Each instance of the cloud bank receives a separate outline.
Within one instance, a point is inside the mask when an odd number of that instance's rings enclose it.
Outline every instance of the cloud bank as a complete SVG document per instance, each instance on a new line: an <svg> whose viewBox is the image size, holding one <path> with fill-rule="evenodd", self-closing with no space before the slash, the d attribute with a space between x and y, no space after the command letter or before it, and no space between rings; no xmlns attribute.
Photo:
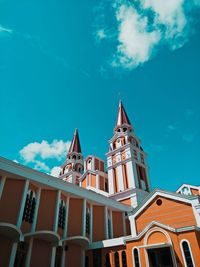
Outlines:
<svg viewBox="0 0 200 267"><path fill-rule="evenodd" d="M194 18L192 14L193 10L200 8L200 0L166 0L168 1L160 0L140 0L138 1L116 0L113 6L113 15L115 18L115 26L116 36L115 40L116 48L112 60L112 66L120 66L131 69L140 65L148 61L161 45L168 45L171 50L177 49L183 46L188 40L194 30L191 26L194 21ZM105 39L110 37L101 33L105 32L99 24L98 39Z"/></svg>
<svg viewBox="0 0 200 267"><path fill-rule="evenodd" d="M58 176L58 168L60 167L55 167L51 170L50 168L45 162L46 159L55 159L58 161L62 160L66 155L70 146L70 141L65 142L62 140L59 141L54 139L52 143L48 143L48 141L44 140L40 143L38 142L34 142L27 145L22 149L20 150L19 154L26 164L28 163L32 163L34 165L34 169L39 170L43 170L47 172L52 172L50 173L54 176Z"/></svg>

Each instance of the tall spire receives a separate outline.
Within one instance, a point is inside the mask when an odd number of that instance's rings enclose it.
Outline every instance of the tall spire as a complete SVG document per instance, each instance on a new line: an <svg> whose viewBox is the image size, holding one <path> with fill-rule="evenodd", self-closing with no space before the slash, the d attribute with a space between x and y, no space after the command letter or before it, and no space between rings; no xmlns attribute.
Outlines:
<svg viewBox="0 0 200 267"><path fill-rule="evenodd" d="M73 139L70 146L68 153L76 152L77 153L81 153L80 141L79 140L78 132L77 128L76 128L73 138Z"/></svg>
<svg viewBox="0 0 200 267"><path fill-rule="evenodd" d="M131 125L131 124L127 115L124 108L121 100L120 99L119 105L117 118L115 128L116 126L116 128L121 126L125 124L126 125Z"/></svg>

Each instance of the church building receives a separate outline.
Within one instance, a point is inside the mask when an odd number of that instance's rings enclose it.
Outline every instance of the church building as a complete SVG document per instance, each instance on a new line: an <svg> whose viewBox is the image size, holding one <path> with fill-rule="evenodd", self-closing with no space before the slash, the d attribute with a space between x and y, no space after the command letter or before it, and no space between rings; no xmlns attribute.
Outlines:
<svg viewBox="0 0 200 267"><path fill-rule="evenodd" d="M95 155L89 155L84 159L81 149L78 130L76 129L68 152L64 161L58 178L51 176L6 159L0 156L0 267L9 267L112 267L200 267L200 187L184 184L174 192L161 189L152 189L149 174L149 167L147 161L147 154L142 148L140 139L136 135L121 101L120 100L116 122L112 137L109 141L109 149L106 154L107 162Z"/></svg>

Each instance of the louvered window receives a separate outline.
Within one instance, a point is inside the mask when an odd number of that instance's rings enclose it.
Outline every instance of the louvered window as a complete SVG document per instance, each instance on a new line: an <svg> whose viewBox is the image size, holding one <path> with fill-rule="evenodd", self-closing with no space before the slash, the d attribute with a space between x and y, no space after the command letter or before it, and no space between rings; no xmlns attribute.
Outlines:
<svg viewBox="0 0 200 267"><path fill-rule="evenodd" d="M90 234L90 213L88 208L86 208L86 233L89 234Z"/></svg>
<svg viewBox="0 0 200 267"><path fill-rule="evenodd" d="M27 193L25 205L23 215L23 221L25 221L31 223L33 222L34 215L35 211L35 207L36 203L35 196L34 192L32 190Z"/></svg>
<svg viewBox="0 0 200 267"><path fill-rule="evenodd" d="M59 208L59 214L58 223L58 227L62 228L63 230L65 226L66 211L65 204L64 206L64 202L65 201L61 200Z"/></svg>
<svg viewBox="0 0 200 267"><path fill-rule="evenodd" d="M119 254L117 251L114 255L115 267L120 267L119 258Z"/></svg>
<svg viewBox="0 0 200 267"><path fill-rule="evenodd" d="M127 267L127 265L126 252L124 251L122 251L122 265L123 267Z"/></svg>

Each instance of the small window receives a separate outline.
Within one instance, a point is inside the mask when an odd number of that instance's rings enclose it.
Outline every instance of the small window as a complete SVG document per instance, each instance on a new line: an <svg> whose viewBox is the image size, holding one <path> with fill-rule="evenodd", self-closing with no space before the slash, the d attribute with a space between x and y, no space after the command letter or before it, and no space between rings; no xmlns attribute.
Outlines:
<svg viewBox="0 0 200 267"><path fill-rule="evenodd" d="M74 155L73 154L72 159L76 160L76 155Z"/></svg>
<svg viewBox="0 0 200 267"><path fill-rule="evenodd" d="M79 161L81 158L79 155L78 157Z"/></svg>
<svg viewBox="0 0 200 267"><path fill-rule="evenodd" d="M14 267L24 267L25 265L26 258L28 246L28 244L24 242L19 242L18 244L15 258Z"/></svg>
<svg viewBox="0 0 200 267"><path fill-rule="evenodd" d="M35 207L36 203L35 196L34 192L31 190L27 193L26 200L23 214L23 218L22 220L27 222L32 223L33 221L35 211Z"/></svg>
<svg viewBox="0 0 200 267"><path fill-rule="evenodd" d="M182 250L184 258L184 260L186 267L194 267L194 263L191 250L190 246L188 241L184 240L186 241L182 241L181 246L182 246Z"/></svg>
<svg viewBox="0 0 200 267"><path fill-rule="evenodd" d="M162 205L162 200L160 199L159 198L156 202L157 205L160 206Z"/></svg>
<svg viewBox="0 0 200 267"><path fill-rule="evenodd" d="M127 265L126 252L124 251L122 251L122 265L123 267L127 267Z"/></svg>
<svg viewBox="0 0 200 267"><path fill-rule="evenodd" d="M65 201L61 200L59 208L59 214L58 223L58 227L61 227L59 228L64 229L65 225L66 209L64 203L64 202Z"/></svg>
<svg viewBox="0 0 200 267"><path fill-rule="evenodd" d="M137 248L134 248L133 251L134 265L134 267L140 267L139 253Z"/></svg>
<svg viewBox="0 0 200 267"><path fill-rule="evenodd" d="M119 254L117 251L114 255L115 267L120 267L119 260Z"/></svg>
<svg viewBox="0 0 200 267"><path fill-rule="evenodd" d="M123 128L123 132L126 132L127 130L127 128Z"/></svg>
<svg viewBox="0 0 200 267"><path fill-rule="evenodd" d="M120 132L120 129L118 129L117 132Z"/></svg>
<svg viewBox="0 0 200 267"><path fill-rule="evenodd" d="M54 267L61 267L62 259L63 247L62 246L58 246L57 248L56 246L56 251L55 262Z"/></svg>
<svg viewBox="0 0 200 267"><path fill-rule="evenodd" d="M86 208L86 233L89 234L90 234L90 213L88 208Z"/></svg>
<svg viewBox="0 0 200 267"><path fill-rule="evenodd" d="M110 260L109 253L106 253L106 262L105 266L107 267L111 267Z"/></svg>

